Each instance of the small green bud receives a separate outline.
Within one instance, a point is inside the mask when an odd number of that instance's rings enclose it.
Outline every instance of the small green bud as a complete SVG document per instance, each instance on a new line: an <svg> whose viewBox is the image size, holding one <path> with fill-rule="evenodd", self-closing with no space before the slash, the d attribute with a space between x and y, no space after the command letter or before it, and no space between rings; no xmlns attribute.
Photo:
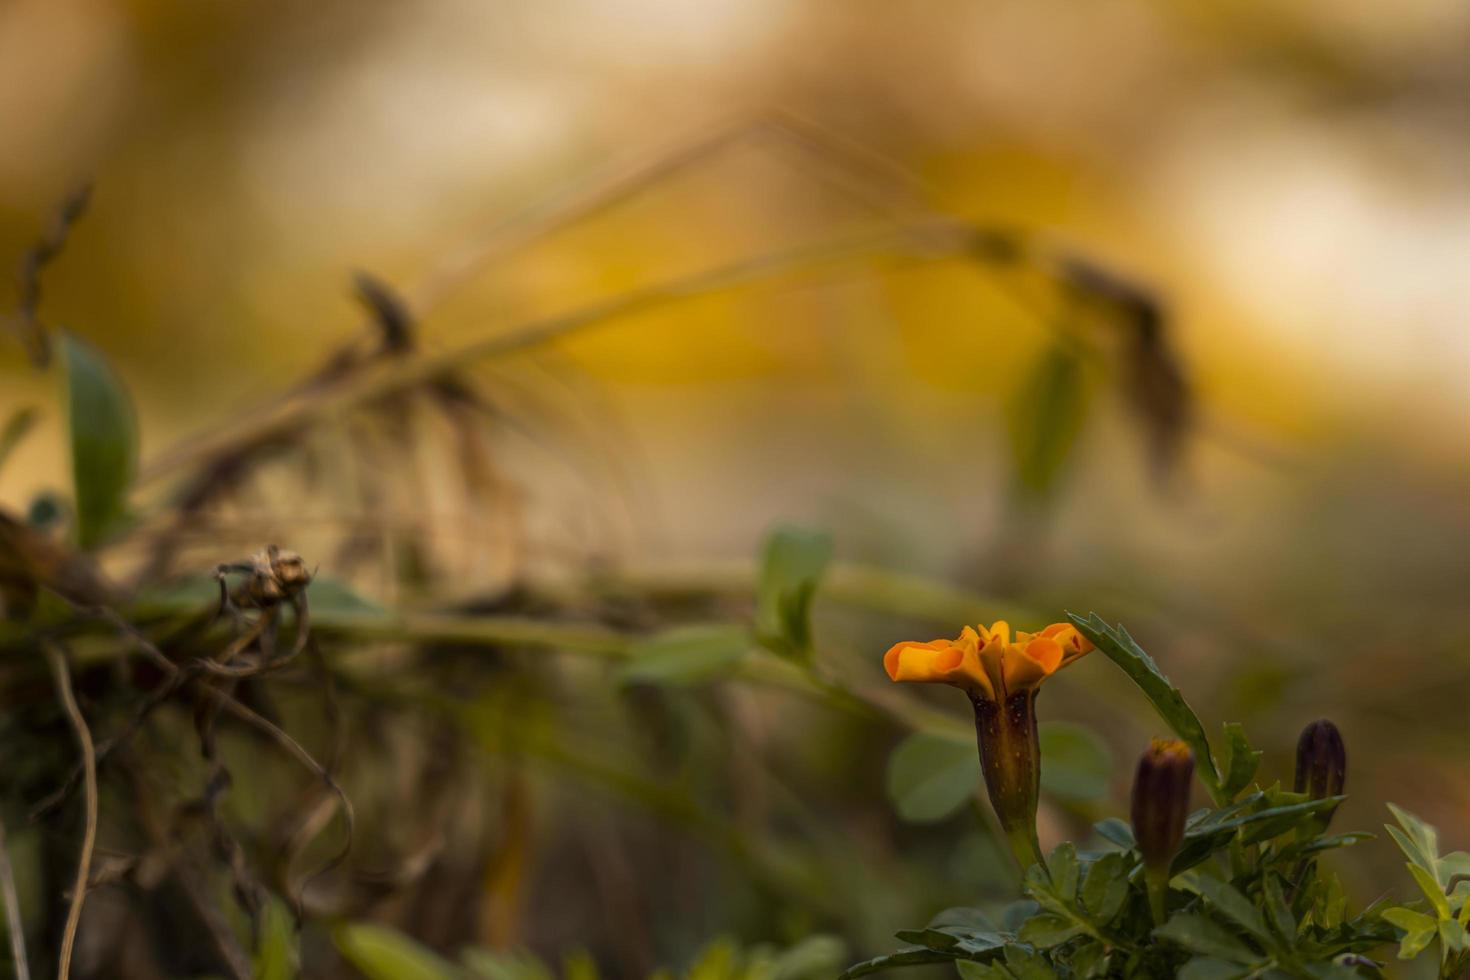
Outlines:
<svg viewBox="0 0 1470 980"><path fill-rule="evenodd" d="M1346 758L1344 742L1338 729L1330 720L1322 719L1309 724L1302 732L1298 742L1294 790L1299 793L1306 793L1314 800L1343 794L1345 784Z"/></svg>

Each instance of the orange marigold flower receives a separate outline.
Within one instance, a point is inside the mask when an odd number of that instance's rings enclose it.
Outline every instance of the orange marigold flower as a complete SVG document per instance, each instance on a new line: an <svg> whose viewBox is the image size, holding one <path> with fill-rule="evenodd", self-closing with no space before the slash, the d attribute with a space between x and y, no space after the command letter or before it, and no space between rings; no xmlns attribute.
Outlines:
<svg viewBox="0 0 1470 980"><path fill-rule="evenodd" d="M1003 703L1009 695L1038 687L1048 676L1094 649L1092 644L1070 624L1053 624L1036 633L1017 632L1013 640L1010 625L1000 620L989 627L965 628L957 639L925 642L902 642L891 647L884 656L884 667L892 681L934 682L955 685L975 697Z"/></svg>

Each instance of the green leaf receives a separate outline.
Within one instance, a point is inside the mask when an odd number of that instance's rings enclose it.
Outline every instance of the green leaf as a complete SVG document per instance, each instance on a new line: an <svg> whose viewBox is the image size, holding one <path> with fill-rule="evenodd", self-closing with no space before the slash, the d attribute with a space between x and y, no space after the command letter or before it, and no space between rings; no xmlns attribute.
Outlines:
<svg viewBox="0 0 1470 980"><path fill-rule="evenodd" d="M1128 878L1131 868L1121 852L1111 852L1097 859L1089 868L1081 889L1081 900L1088 913L1099 923L1106 925L1121 909L1128 895Z"/></svg>
<svg viewBox="0 0 1470 980"><path fill-rule="evenodd" d="M1129 823L1117 818L1108 818L1093 824L1094 830L1099 836L1125 850L1133 849L1136 845L1136 840Z"/></svg>
<svg viewBox="0 0 1470 980"><path fill-rule="evenodd" d="M525 952L504 952L473 948L464 950L462 957L467 969L476 977L486 980L556 980L552 971L545 963L533 954Z"/></svg>
<svg viewBox="0 0 1470 980"><path fill-rule="evenodd" d="M1121 626L1113 628L1093 612L1087 619L1069 612L1067 616L1080 632L1131 678L1153 705L1167 725L1189 746L1195 756L1197 773L1217 805L1224 805L1229 798L1223 791L1203 726L1182 695L1161 672L1155 662L1137 644Z"/></svg>
<svg viewBox="0 0 1470 980"><path fill-rule="evenodd" d="M1037 725L1042 760L1040 780L1042 790L1056 798L1079 801L1092 801L1104 798L1109 790L1113 767L1113 756L1107 745L1088 727L1067 722L1049 721Z"/></svg>
<svg viewBox="0 0 1470 980"><path fill-rule="evenodd" d="M298 976L299 966L298 936L294 920L284 903L273 898L264 906L259 921L259 941L254 955L253 974L256 980L293 980Z"/></svg>
<svg viewBox="0 0 1470 980"><path fill-rule="evenodd" d="M1438 858L1438 876L1443 886L1447 889L1455 884L1461 879L1470 879L1470 853L1463 851L1456 851Z"/></svg>
<svg viewBox="0 0 1470 980"><path fill-rule="evenodd" d="M633 647L629 661L619 668L616 675L618 682L624 684L638 683L672 685L689 685L709 680L726 672L742 660L751 646L751 639L744 628L727 625L699 625L671 629L639 643Z"/></svg>
<svg viewBox="0 0 1470 980"><path fill-rule="evenodd" d="M797 659L809 658L812 648L810 608L818 586L832 556L832 539L827 533L793 527L780 527L768 537L764 547L757 599L757 630L763 642L778 654Z"/></svg>
<svg viewBox="0 0 1470 980"><path fill-rule="evenodd" d="M586 949L575 949L564 955L562 963L562 980L600 980L600 972L595 960Z"/></svg>
<svg viewBox="0 0 1470 980"><path fill-rule="evenodd" d="M1083 927L1073 920L1048 912L1042 912L1028 919L1023 925L1017 937L1022 941L1043 950L1062 944L1083 933Z"/></svg>
<svg viewBox="0 0 1470 980"><path fill-rule="evenodd" d="M125 516L127 496L136 472L138 441L134 409L126 390L99 351L70 333L60 333L64 366L78 539L81 546L90 550L119 525Z"/></svg>
<svg viewBox="0 0 1470 980"><path fill-rule="evenodd" d="M2 469L10 454L31 430L39 417L39 411L30 405L14 411L0 431L0 469Z"/></svg>
<svg viewBox="0 0 1470 980"><path fill-rule="evenodd" d="M1050 495L1080 434L1086 413L1087 393L1081 357L1071 345L1056 344L1045 352L1015 394L1009 412L1011 449L1018 485L1030 498L1043 499Z"/></svg>
<svg viewBox="0 0 1470 980"><path fill-rule="evenodd" d="M1152 931L1154 936L1171 942L1193 953L1200 955L1242 964L1251 964L1260 959L1260 955L1248 947L1221 925L1204 916L1188 913L1178 913L1171 918L1163 925Z"/></svg>
<svg viewBox="0 0 1470 980"><path fill-rule="evenodd" d="M1178 980L1238 980L1251 972L1249 968L1239 964L1209 957L1197 956L1184 965L1177 974Z"/></svg>
<svg viewBox="0 0 1470 980"><path fill-rule="evenodd" d="M1404 830L1385 825L1390 835L1404 852L1409 860L1437 877L1438 851L1436 829L1416 816L1388 802L1387 807Z"/></svg>
<svg viewBox="0 0 1470 980"><path fill-rule="evenodd" d="M906 930L896 933L896 939L933 950L950 952L956 955L986 957L1005 945L1006 937L991 930L979 930L962 926L931 926L921 930Z"/></svg>
<svg viewBox="0 0 1470 980"><path fill-rule="evenodd" d="M1093 941L1080 944L1069 953L1068 961L1071 971L1071 976L1084 979L1104 976L1107 970L1109 949L1102 942Z"/></svg>
<svg viewBox="0 0 1470 980"><path fill-rule="evenodd" d="M1219 912L1247 931L1250 935L1264 943L1271 944L1273 940L1258 910L1247 897L1229 883L1205 874L1195 874L1186 879L1185 886L1198 893Z"/></svg>
<svg viewBox="0 0 1470 980"><path fill-rule="evenodd" d="M333 939L339 953L369 980L461 980L463 974L459 968L403 934L383 926L367 923L344 923L333 930Z"/></svg>
<svg viewBox="0 0 1470 980"><path fill-rule="evenodd" d="M885 783L888 797L903 820L918 823L935 822L950 816L972 796L980 778L977 747L968 740L918 731L906 737L889 755Z"/></svg>
<svg viewBox="0 0 1470 980"><path fill-rule="evenodd" d="M1288 904L1278 876L1267 872L1263 886L1266 908L1271 918L1271 924L1277 935L1288 944L1295 939L1297 932L1297 921Z"/></svg>
<svg viewBox="0 0 1470 980"><path fill-rule="evenodd" d="M1406 935L1401 939L1398 954L1400 959L1412 959L1425 949L1438 933L1438 921L1432 917L1403 907L1394 907L1383 910L1380 914L1382 919L1404 930Z"/></svg>
<svg viewBox="0 0 1470 980"><path fill-rule="evenodd" d="M930 964L951 961L957 958L954 954L921 948L895 952L882 955L850 967L840 975L839 980L848 980L900 967Z"/></svg>
<svg viewBox="0 0 1470 980"><path fill-rule="evenodd" d="M1443 948L1448 953L1456 954L1463 953L1470 944L1470 936L1463 925L1454 919L1444 919L1439 922L1438 930Z"/></svg>
<svg viewBox="0 0 1470 980"><path fill-rule="evenodd" d="M830 935L809 936L777 954L768 965L764 980L825 980L836 973L842 960L846 954L846 947L842 940Z"/></svg>
<svg viewBox="0 0 1470 980"><path fill-rule="evenodd" d="M1263 752L1251 749L1242 725L1233 722L1224 724L1225 747L1220 768L1224 775L1222 789L1227 798L1233 798L1250 784L1256 774Z"/></svg>
<svg viewBox="0 0 1470 980"><path fill-rule="evenodd" d="M1047 863L1052 892L1070 907L1075 905L1079 875L1079 868L1075 846L1070 842L1062 842L1053 851Z"/></svg>
<svg viewBox="0 0 1470 980"><path fill-rule="evenodd" d="M1438 881L1432 873L1411 862L1405 865L1418 886L1428 899L1441 920L1450 918L1450 910L1447 898Z"/></svg>
<svg viewBox="0 0 1470 980"><path fill-rule="evenodd" d="M1014 980L1014 975L999 965L967 960L956 960L955 966L960 977L964 980Z"/></svg>
<svg viewBox="0 0 1470 980"><path fill-rule="evenodd" d="M1056 980L1057 975L1043 956L1017 944L1009 944L1004 949L1006 969L1018 980Z"/></svg>
<svg viewBox="0 0 1470 980"><path fill-rule="evenodd" d="M1297 842L1289 845L1278 852L1277 859L1283 864L1290 863L1328 850L1351 846L1359 843L1376 839L1376 835L1365 832L1349 832L1332 836Z"/></svg>

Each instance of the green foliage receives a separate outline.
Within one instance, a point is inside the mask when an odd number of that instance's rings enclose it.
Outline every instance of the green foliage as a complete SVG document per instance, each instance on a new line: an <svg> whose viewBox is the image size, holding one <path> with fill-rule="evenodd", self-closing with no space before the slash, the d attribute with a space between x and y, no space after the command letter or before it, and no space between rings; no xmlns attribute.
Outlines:
<svg viewBox="0 0 1470 980"><path fill-rule="evenodd" d="M573 950L563 957L559 970L525 951L500 952L474 948L464 950L458 963L448 960L395 930L373 924L353 923L339 926L333 935L339 952L369 980L583 980L599 980L601 973L595 960L584 950ZM846 951L844 945L833 937L816 934L784 949L765 944L743 947L729 938L715 939L698 952L688 967L676 975L686 980L824 980L835 972ZM649 980L670 980L676 973L659 969Z"/></svg>
<svg viewBox="0 0 1470 980"><path fill-rule="evenodd" d="M399 932L389 928L369 923L349 923L339 926L333 933L334 942L341 955L369 980L461 980L466 975L461 968Z"/></svg>
<svg viewBox="0 0 1470 980"><path fill-rule="evenodd" d="M258 945L254 956L253 973L256 980L292 980L299 975L299 954L296 925L293 917L283 901L273 897L264 907L260 917Z"/></svg>
<svg viewBox="0 0 1470 980"><path fill-rule="evenodd" d="M794 527L783 527L773 531L764 546L757 597L756 627L762 644L772 651L795 660L808 660L812 652L810 609L818 586L832 555L832 539L827 533Z"/></svg>
<svg viewBox="0 0 1470 980"><path fill-rule="evenodd" d="M725 674L742 660L752 645L747 630L737 626L719 625L676 627L633 646L630 661L618 670L618 680L623 683L641 683L677 686L703 682Z"/></svg>
<svg viewBox="0 0 1470 980"><path fill-rule="evenodd" d="M1151 657L1139 647L1124 628L1110 626L1095 613L1086 618L1068 612L1068 619L1106 656L1125 671L1153 705L1167 725L1189 746L1195 757L1197 773L1217 804L1223 804L1229 797L1218 774L1203 726L1183 696L1169 681Z"/></svg>
<svg viewBox="0 0 1470 980"><path fill-rule="evenodd" d="M1395 941L1404 960L1433 950L1442 980L1462 975L1470 965L1470 852L1440 855L1436 829L1390 804L1396 823L1386 829L1407 858L1407 871L1423 895L1407 903L1351 913L1340 879L1318 865L1323 854L1373 838L1365 833L1326 834L1328 820L1343 797L1316 799L1274 785L1246 793L1261 761L1238 724L1226 724L1218 771L1209 757L1203 728L1180 694L1127 634L1094 618L1072 620L1140 686L1166 722L1208 761L1198 769L1216 795L1217 805L1189 816L1156 922L1134 834L1125 822L1111 817L1093 826L1105 849L1089 852L1064 842L1042 863L1026 868L1023 899L1004 916L1005 929L977 910L948 910L925 927L896 933L906 947L849 968L843 980L901 967L949 960L966 980L1179 977L1197 980L1256 977L1332 980L1381 976L1381 964L1366 955ZM903 743L890 766L890 791L899 805L936 812L961 782L972 788L975 773L961 765L958 741L915 736Z"/></svg>
<svg viewBox="0 0 1470 980"><path fill-rule="evenodd" d="M1398 956L1402 959L1412 959L1438 942L1441 977L1459 977L1470 965L1470 937L1467 933L1470 915L1470 855L1462 851L1440 856L1438 849L1438 836L1435 828L1392 804L1387 804L1398 825L1384 825L1390 836L1408 858L1406 868L1424 899L1382 909L1381 918L1400 930Z"/></svg>
<svg viewBox="0 0 1470 980"><path fill-rule="evenodd" d="M62 333L60 343L64 361L78 541L83 548L92 548L119 525L125 516L126 501L137 467L138 439L132 403L122 383L99 352L74 335Z"/></svg>

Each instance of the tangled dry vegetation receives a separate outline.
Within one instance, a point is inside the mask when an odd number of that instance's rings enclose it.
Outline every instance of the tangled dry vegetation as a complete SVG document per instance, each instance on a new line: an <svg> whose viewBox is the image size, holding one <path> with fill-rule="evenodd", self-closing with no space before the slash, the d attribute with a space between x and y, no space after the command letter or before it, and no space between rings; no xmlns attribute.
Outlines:
<svg viewBox="0 0 1470 980"><path fill-rule="evenodd" d="M877 259L976 262L1055 334L1033 383L1036 409L1015 430L1018 480L1044 494L1076 426L1075 380L1084 365L1101 366L1132 403L1161 470L1177 458L1191 425L1190 388L1170 348L1166 318L1150 293L1078 255L1020 231L977 227L926 211L884 162L798 121L777 117L743 125L527 210L407 295L364 273L354 287L367 316L359 336L269 403L139 465L128 394L92 346L45 323L40 282L85 211L86 195L69 199L21 266L20 302L10 324L39 371L59 361L67 376L75 498L38 501L28 513L0 512L0 571L5 821L13 851L22 837L32 883L17 888L7 862L3 883L17 975L248 976L298 968L319 977L346 969L327 938L297 924L386 921L430 947L550 945L563 939L544 917L527 916L528 888L552 895L568 881L536 881L531 849L583 836L593 898L623 937L651 929L614 897L655 864L650 852L597 855L600 830L575 813L557 830L534 807L538 765L550 762L617 782L573 748L545 741L545 692L582 681L518 650L566 651L621 662L663 629L695 621L748 622L755 585L738 594L697 581L650 592L589 561L553 586L537 578L524 510L538 501L503 468L508 432L560 439L555 419L508 398L469 369L552 349L559 338L636 312L764 282L856 268ZM884 218L881 231L763 254L513 327L451 351L426 352L416 330L438 303L503 255L633 197L742 143L793 154L806 172L851 194ZM701 808L669 790L623 782L662 818L690 822L717 838ZM426 532L430 496L443 512L472 516L484 533L456 551ZM656 693L632 691L652 754L668 753ZM649 969L652 943L625 942L608 954L620 976ZM765 666L765 677L837 701L853 697ZM0 463L36 417L13 417L0 448ZM756 632L776 662L804 642ZM393 609L362 598L348 583L377 582ZM606 486L618 477L589 461L587 482ZM806 610L799 601L782 632L795 636ZM883 584L856 587L884 604Z"/></svg>

